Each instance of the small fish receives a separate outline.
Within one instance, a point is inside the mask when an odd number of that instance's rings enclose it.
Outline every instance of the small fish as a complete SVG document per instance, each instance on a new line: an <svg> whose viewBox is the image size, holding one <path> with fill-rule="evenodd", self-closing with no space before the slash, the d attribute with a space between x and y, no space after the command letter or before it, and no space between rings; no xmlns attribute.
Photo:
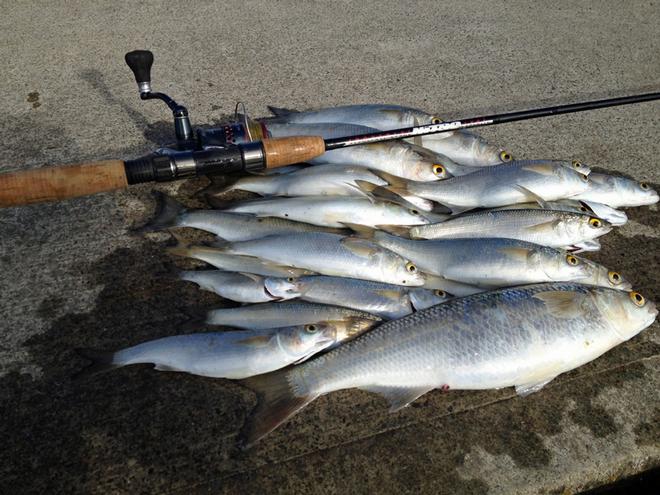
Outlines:
<svg viewBox="0 0 660 495"><path fill-rule="evenodd" d="M308 161L314 165L337 165L344 166L348 165L365 167L370 169L383 171L407 179L421 181L435 181L451 177L450 168L459 169L459 165L454 163L450 158L419 146L401 141L389 141L378 143L342 148L325 152L324 154ZM283 137L303 135L318 135L327 139L337 137L374 132L375 129L351 125L327 123L325 124L297 124L273 125L268 126L271 137Z"/></svg>
<svg viewBox="0 0 660 495"><path fill-rule="evenodd" d="M178 245L165 249L169 254L197 259L205 262L223 271L249 273L269 277L283 277L308 275L315 273L311 271L284 265L261 259L251 256L241 256L228 254L218 248L203 246L192 246L187 243L178 237L174 236L178 241Z"/></svg>
<svg viewBox="0 0 660 495"><path fill-rule="evenodd" d="M573 281L581 281L590 275L585 264L576 256L548 247L511 239L493 238L426 240L408 240L382 232L374 232L374 242L403 256L412 260L421 271L456 281L484 288L494 288L542 282Z"/></svg>
<svg viewBox="0 0 660 495"><path fill-rule="evenodd" d="M80 372L87 375L135 364L152 364L157 371L175 371L216 378L242 379L280 369L291 364L301 362L335 343L344 322L323 322L282 328L259 330L241 330L216 333L201 333L166 337L146 342L114 352L79 350L80 354L93 361L90 367Z"/></svg>
<svg viewBox="0 0 660 495"><path fill-rule="evenodd" d="M395 203L356 197L330 196L303 196L305 197L281 198L276 197L243 202L231 205L225 211L240 213L246 213L262 217L277 217L326 227L343 228L351 224L364 225L374 228L380 225L423 225L431 222L416 209L406 208Z"/></svg>
<svg viewBox="0 0 660 495"><path fill-rule="evenodd" d="M419 309L448 300L452 296L441 290L413 289L405 287L377 282L338 277L318 276L295 278L266 278L265 283L266 290L271 294L282 299L290 299L297 298L304 301L348 307L372 313L387 319L397 318L409 314L415 310Z"/></svg>
<svg viewBox="0 0 660 495"><path fill-rule="evenodd" d="M220 194L230 191L239 190L252 192L265 196L354 196L362 194L354 181L359 180L373 183L377 185L387 185L387 182L366 168L352 165L319 165L314 167L309 167L292 173L279 176L260 176L250 175L241 177L234 182L227 185L215 194Z"/></svg>
<svg viewBox="0 0 660 495"><path fill-rule="evenodd" d="M348 321L351 335L353 336L372 327L381 322L382 318L369 313L348 308L307 302L287 301L280 303L267 303L212 310L208 312L205 323L211 325L220 325L238 328L258 330L279 327L308 324L323 321Z"/></svg>
<svg viewBox="0 0 660 495"><path fill-rule="evenodd" d="M457 213L476 208L492 208L519 203L534 201L551 201L570 197L587 190L589 177L559 163L551 162L541 162L518 161L490 167L482 167L470 174L432 183L408 181L379 172L377 174L389 182L388 190L399 195L410 194L441 203Z"/></svg>
<svg viewBox="0 0 660 495"><path fill-rule="evenodd" d="M275 234L283 234L297 232L314 232L347 233L346 229L324 228L306 223L276 218L257 218L251 215L226 212L215 210L189 210L172 198L160 192L155 191L154 195L158 202L158 209L154 218L148 223L136 231L142 233L162 230L177 227L190 227L210 232L227 241L239 241L255 239Z"/></svg>
<svg viewBox="0 0 660 495"><path fill-rule="evenodd" d="M198 270L196 271L181 271L179 277L182 280L196 283L201 289L213 292L227 299L243 303L255 303L272 301L278 299L267 292L264 286L265 278L258 275L246 273L238 273L215 270Z"/></svg>
<svg viewBox="0 0 660 495"><path fill-rule="evenodd" d="M420 110L396 105L373 104L369 105L353 105L325 108L313 111L299 112L273 107L269 107L276 117L263 120L268 130L276 123L320 124L327 123L343 123L360 125L380 130L389 130L424 125L441 123L443 119ZM411 138L409 141L442 154L460 164L470 166L484 166L498 164L512 160L511 154L499 147L490 144L476 134L463 130L459 130Z"/></svg>
<svg viewBox="0 0 660 495"><path fill-rule="evenodd" d="M583 201L568 199L552 202L540 202L521 203L494 208L493 210L520 209L548 209L552 210L591 214L604 220L615 226L625 225L628 219L626 213L603 204L589 201Z"/></svg>
<svg viewBox="0 0 660 495"><path fill-rule="evenodd" d="M364 239L349 237L325 233L302 233L298 234L269 236L261 239L227 244L220 249L225 253L252 256L281 265L292 266L305 270L309 270L320 274L377 281L399 285L420 286L424 284L424 277L413 263L382 247Z"/></svg>
<svg viewBox="0 0 660 495"><path fill-rule="evenodd" d="M650 187L648 183L644 182L639 182L622 177L614 176L606 174L594 173L589 176L589 184L587 189L574 197L574 199L602 203L614 208L649 205L657 203L659 198L658 193Z"/></svg>
<svg viewBox="0 0 660 495"><path fill-rule="evenodd" d="M638 293L571 283L546 283L497 290L455 299L386 323L338 348L298 366L253 378L242 383L257 392L258 403L244 431L244 445L249 447L318 397L338 390L356 388L380 394L388 400L391 411L397 411L433 389L450 390L496 389L513 386L518 394L524 396L540 390L557 376L593 360L619 344L630 339L653 323L658 313L655 305Z"/></svg>
<svg viewBox="0 0 660 495"><path fill-rule="evenodd" d="M410 227L410 238L437 239L493 237L515 239L546 246L557 247L570 246L595 239L609 232L613 228L609 223L599 218L580 213L542 209L534 210L510 209L512 210L494 210L477 212L459 216L443 222L422 226Z"/></svg>

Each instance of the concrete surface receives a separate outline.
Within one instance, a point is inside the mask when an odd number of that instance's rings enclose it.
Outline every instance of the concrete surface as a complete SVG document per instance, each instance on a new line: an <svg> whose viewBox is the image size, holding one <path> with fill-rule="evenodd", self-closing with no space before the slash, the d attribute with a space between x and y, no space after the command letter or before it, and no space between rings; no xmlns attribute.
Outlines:
<svg viewBox="0 0 660 495"><path fill-rule="evenodd" d="M224 302L169 277L176 263L163 253L163 236L147 239L130 236L126 230L150 216L153 207L147 186L128 191L46 205L1 210L0 217L0 493L504 493L572 493L660 466L660 339L657 325L594 362L557 379L539 393L521 400L510 391L429 393L402 412L390 416L382 399L360 391L339 392L318 400L253 450L243 454L234 448L237 433L255 402L252 393L231 382L155 372L141 367L121 370L76 384L69 377L84 364L71 350L76 347L118 347L177 332L191 307L220 305ZM221 122L240 99L254 117L265 115L267 104L301 108L363 102L396 102L455 117L660 89L660 5L657 0L572 2L430 1L299 2L262 0L218 2L85 2L4 2L0 19L0 102L2 106L0 171L110 157L134 157L171 138L168 112L160 102L141 102L122 55L129 50L146 47L155 51L154 84L188 106L195 124ZM660 185L660 104L653 103L484 129L482 134L523 158L574 158ZM630 209L631 224L608 235L595 259L623 272L649 299L660 300L658 275L660 236L657 207ZM168 187L191 205L204 180Z"/></svg>

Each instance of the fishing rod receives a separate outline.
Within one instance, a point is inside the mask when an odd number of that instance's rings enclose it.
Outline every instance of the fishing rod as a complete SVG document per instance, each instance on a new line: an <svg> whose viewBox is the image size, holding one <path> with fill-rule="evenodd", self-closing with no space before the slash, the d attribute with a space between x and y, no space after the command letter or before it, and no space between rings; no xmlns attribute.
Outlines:
<svg viewBox="0 0 660 495"><path fill-rule="evenodd" d="M310 160L334 149L485 126L649 101L660 99L660 92L556 106L478 117L330 139L324 139L318 136L301 136L270 139L264 126L246 121L228 123L218 128L193 130L187 109L166 94L152 91L150 74L154 56L150 51L138 50L126 54L125 59L136 79L142 100L161 99L172 111L177 142L172 146L133 160L109 160L71 165L55 166L0 174L0 207L5 207L60 200L126 188L132 184L170 181L203 175L229 174L239 172L256 172ZM263 139L254 139L252 134Z"/></svg>

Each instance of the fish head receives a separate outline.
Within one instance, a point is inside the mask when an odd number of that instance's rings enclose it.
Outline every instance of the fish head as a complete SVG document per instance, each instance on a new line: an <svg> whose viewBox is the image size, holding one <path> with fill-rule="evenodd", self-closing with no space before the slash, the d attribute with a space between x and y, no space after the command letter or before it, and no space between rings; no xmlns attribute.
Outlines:
<svg viewBox="0 0 660 495"><path fill-rule="evenodd" d="M474 135L470 133L464 133L473 137L471 145L472 150L472 154L475 158L476 165L488 166L511 162L513 158L512 154L500 147L489 143L484 139L479 136Z"/></svg>
<svg viewBox="0 0 660 495"><path fill-rule="evenodd" d="M638 292L632 291L594 291L593 293L596 306L610 326L618 338L623 341L628 340L652 324L656 319L658 312L656 305L651 301L646 300L644 296Z"/></svg>
<svg viewBox="0 0 660 495"><path fill-rule="evenodd" d="M264 286L267 292L274 297L286 300L302 296L302 286L303 282L299 278L291 277L286 278L266 278L264 282Z"/></svg>
<svg viewBox="0 0 660 495"><path fill-rule="evenodd" d="M551 249L539 248L536 251L539 257L542 269L551 280L560 281L577 281L584 282L589 276L589 268L586 262L587 260L569 253L559 252Z"/></svg>
<svg viewBox="0 0 660 495"><path fill-rule="evenodd" d="M407 286L422 286L425 282L425 275L417 268L416 264L408 260L402 259L399 255L391 256L392 253L385 252L383 256L387 256L387 260L383 264L385 268L383 275L391 276L393 274L395 278L389 282L392 284Z"/></svg>
<svg viewBox="0 0 660 495"><path fill-rule="evenodd" d="M625 212L613 208L605 204L594 202L581 200L578 207L581 212L588 213L592 213L596 216L605 220L616 226L624 225L627 222L628 218Z"/></svg>
<svg viewBox="0 0 660 495"><path fill-rule="evenodd" d="M409 293L410 300L414 309L417 311L443 303L453 297L455 297L441 289L435 289L431 290L427 289L412 289Z"/></svg>
<svg viewBox="0 0 660 495"><path fill-rule="evenodd" d="M587 259L580 258L580 259L587 270L588 275L586 279L579 281L581 282L595 285L603 287L611 288L623 291L629 291L632 289L632 285L617 271L611 270L604 266Z"/></svg>
<svg viewBox="0 0 660 495"><path fill-rule="evenodd" d="M337 335L337 327L336 322L326 321L288 327L280 330L280 344L288 354L298 357L299 362L328 347L334 343Z"/></svg>
<svg viewBox="0 0 660 495"><path fill-rule="evenodd" d="M574 218L574 222L570 222L575 226L576 226L580 234L584 240L589 240L597 238L611 231L613 226L608 222L596 216L586 215L579 215Z"/></svg>
<svg viewBox="0 0 660 495"><path fill-rule="evenodd" d="M589 166L578 160L568 161L562 162L562 165L583 175L587 176L591 173L591 169Z"/></svg>
<svg viewBox="0 0 660 495"><path fill-rule="evenodd" d="M657 203L659 199L658 193L646 182L639 182L620 177L614 177L615 189L622 202L629 206L636 206L649 205Z"/></svg>
<svg viewBox="0 0 660 495"><path fill-rule="evenodd" d="M568 197L579 194L588 190L590 186L590 179L591 175L586 175L577 171L572 167L564 166L556 167L555 172L561 181L562 187L562 192L564 197Z"/></svg>

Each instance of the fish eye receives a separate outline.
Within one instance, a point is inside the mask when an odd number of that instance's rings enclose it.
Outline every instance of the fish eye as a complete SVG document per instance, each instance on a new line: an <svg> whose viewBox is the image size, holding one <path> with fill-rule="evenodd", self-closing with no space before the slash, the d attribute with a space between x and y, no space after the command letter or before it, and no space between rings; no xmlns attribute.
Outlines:
<svg viewBox="0 0 660 495"><path fill-rule="evenodd" d="M584 212L588 212L589 211L586 207L582 206L580 207L580 211Z"/></svg>
<svg viewBox="0 0 660 495"><path fill-rule="evenodd" d="M293 277L289 277L288 276L287 281L291 283L294 282L295 278Z"/></svg>
<svg viewBox="0 0 660 495"><path fill-rule="evenodd" d="M636 306L641 307L645 305L645 299L640 293L636 292L630 292L629 295L631 299Z"/></svg>
<svg viewBox="0 0 660 495"><path fill-rule="evenodd" d="M641 182L640 185L640 186L643 190L647 190L649 189L649 185L645 182Z"/></svg>
<svg viewBox="0 0 660 495"><path fill-rule="evenodd" d="M597 218L592 217L589 219L589 223L592 227L596 228L600 228L602 225L602 224L601 220Z"/></svg>
<svg viewBox="0 0 660 495"><path fill-rule="evenodd" d="M582 163L581 162L577 160L573 160L572 162L572 166L577 169L579 169L583 167Z"/></svg>
<svg viewBox="0 0 660 495"><path fill-rule="evenodd" d="M415 273L417 270L417 268L413 263L409 262L404 266L406 266L406 270L411 273Z"/></svg>
<svg viewBox="0 0 660 495"><path fill-rule="evenodd" d="M439 124L443 121L439 118L434 116L434 117L431 118L431 123L435 125Z"/></svg>
<svg viewBox="0 0 660 495"><path fill-rule="evenodd" d="M570 265L575 266L579 264L579 259L572 255L567 255L566 258L567 263Z"/></svg>
<svg viewBox="0 0 660 495"><path fill-rule="evenodd" d="M445 173L445 169L442 165L438 164L434 164L433 167L433 173L437 176L443 176Z"/></svg>
<svg viewBox="0 0 660 495"><path fill-rule="evenodd" d="M307 333L315 333L318 329L317 325L311 324L307 325L304 328Z"/></svg>
<svg viewBox="0 0 660 495"><path fill-rule="evenodd" d="M435 295L439 297L443 297L443 299L447 295L445 291L438 289L437 288L434 292Z"/></svg>
<svg viewBox="0 0 660 495"><path fill-rule="evenodd" d="M621 275L617 272L613 271L609 271L608 274L608 278L610 282L614 285L618 285L621 281Z"/></svg>
<svg viewBox="0 0 660 495"><path fill-rule="evenodd" d="M581 173L578 175L580 175L582 180L586 182L588 182L589 179L588 176Z"/></svg>
<svg viewBox="0 0 660 495"><path fill-rule="evenodd" d="M499 156L502 161L507 162L512 160L512 155L509 153L505 151L501 151Z"/></svg>
<svg viewBox="0 0 660 495"><path fill-rule="evenodd" d="M410 213L413 215L419 215L419 211L416 209L410 209L409 212Z"/></svg>

